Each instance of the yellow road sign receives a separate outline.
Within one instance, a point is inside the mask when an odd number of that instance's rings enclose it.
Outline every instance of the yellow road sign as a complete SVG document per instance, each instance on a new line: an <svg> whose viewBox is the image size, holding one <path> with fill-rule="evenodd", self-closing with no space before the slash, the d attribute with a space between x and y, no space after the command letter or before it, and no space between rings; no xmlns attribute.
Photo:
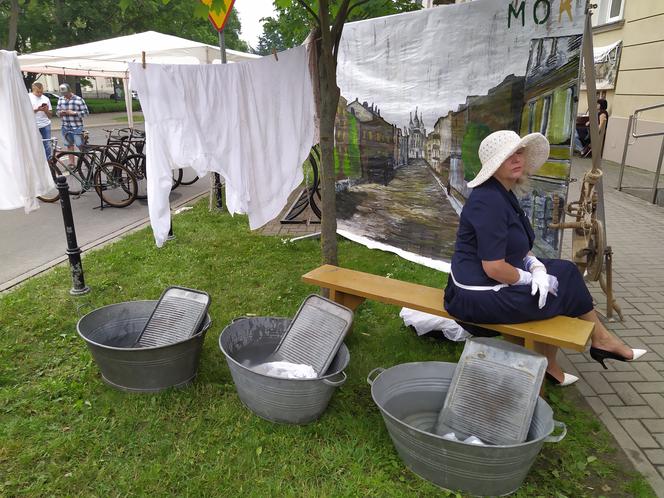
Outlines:
<svg viewBox="0 0 664 498"><path fill-rule="evenodd" d="M214 2L213 6L213 0L200 0L204 5L208 7L209 11L208 16L210 21L218 31L222 31L228 18L229 17L235 0L223 0ZM223 6L219 5L223 3Z"/></svg>

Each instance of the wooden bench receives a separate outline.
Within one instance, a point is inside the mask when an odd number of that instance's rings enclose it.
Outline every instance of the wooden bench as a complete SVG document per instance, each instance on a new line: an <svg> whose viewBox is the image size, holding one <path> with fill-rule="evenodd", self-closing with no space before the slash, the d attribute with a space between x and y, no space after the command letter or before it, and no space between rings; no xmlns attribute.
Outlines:
<svg viewBox="0 0 664 498"><path fill-rule="evenodd" d="M302 277L304 282L330 290L330 299L354 310L366 299L373 300L426 312L435 315L454 319L445 310L443 306L444 290L329 265L324 265L309 272ZM523 338L525 347L532 349L535 341L583 352L595 325L580 319L562 316L549 319L515 324L476 324L483 327L509 336Z"/></svg>

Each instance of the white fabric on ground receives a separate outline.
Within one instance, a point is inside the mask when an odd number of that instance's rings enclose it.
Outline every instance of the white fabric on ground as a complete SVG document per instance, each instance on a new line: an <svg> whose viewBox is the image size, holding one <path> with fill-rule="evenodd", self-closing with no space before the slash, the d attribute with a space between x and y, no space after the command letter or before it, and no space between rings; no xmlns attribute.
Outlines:
<svg viewBox="0 0 664 498"><path fill-rule="evenodd" d="M423 335L434 330L441 330L447 339L454 341L463 341L472 336L457 323L453 320L423 312L407 308L403 308L400 312L400 316L403 320L406 326L413 326L419 336Z"/></svg>
<svg viewBox="0 0 664 498"><path fill-rule="evenodd" d="M192 167L200 177L211 171L221 174L225 178L226 202L229 213L248 213L250 229L255 229L274 219L285 205L289 195L303 180L302 166L314 142L314 103L306 47L302 46L278 54L278 62L273 56L229 65L178 66L174 65L130 64L131 87L137 90L145 118L147 183L149 213L157 245L161 246L166 239L170 224L169 199L172 169Z"/></svg>
<svg viewBox="0 0 664 498"><path fill-rule="evenodd" d="M6 210L22 208L27 213L40 207L36 198L52 189L54 184L50 173L40 135L36 124L31 102L25 87L15 52L0 50L0 107L2 118L0 122L0 175L3 179L0 183L0 210Z"/></svg>
<svg viewBox="0 0 664 498"><path fill-rule="evenodd" d="M317 374L311 365L298 364L282 361L275 361L256 365L250 368L255 372L272 377L277 377L293 379L304 379L317 378Z"/></svg>

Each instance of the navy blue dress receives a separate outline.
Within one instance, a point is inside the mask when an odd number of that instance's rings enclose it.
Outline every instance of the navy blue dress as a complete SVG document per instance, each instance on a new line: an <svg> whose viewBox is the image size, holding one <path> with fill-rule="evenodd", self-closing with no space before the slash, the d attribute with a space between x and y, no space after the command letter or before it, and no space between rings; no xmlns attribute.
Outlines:
<svg viewBox="0 0 664 498"><path fill-rule="evenodd" d="M485 273L482 267L482 260L491 261L503 259L515 267L525 270L523 259L532 248L535 236L529 221L512 192L505 189L499 181L492 177L472 191L461 213L454 254L451 265L452 274L458 283L465 286L495 286L500 284ZM564 260L540 258L548 273L556 276L559 282L558 296L548 295L545 307L539 310L538 303L539 294L531 296L531 285L516 285L504 287L498 290L469 290L458 287L450 276L445 292L444 301L446 310L460 321L480 323L516 323L549 318L560 315L576 317L593 310L592 298L578 269L574 263ZM497 335L483 329L468 327L470 332L476 335Z"/></svg>

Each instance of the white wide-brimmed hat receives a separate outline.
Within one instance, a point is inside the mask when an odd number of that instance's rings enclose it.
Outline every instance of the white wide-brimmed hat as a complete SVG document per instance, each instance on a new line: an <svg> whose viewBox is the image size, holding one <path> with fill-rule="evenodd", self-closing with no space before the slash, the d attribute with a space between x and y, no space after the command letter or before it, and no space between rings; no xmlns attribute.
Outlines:
<svg viewBox="0 0 664 498"><path fill-rule="evenodd" d="M469 188L474 188L488 180L498 169L502 163L519 149L524 148L524 156L527 173L532 173L543 165L549 157L550 146L546 137L540 133L531 133L522 138L515 132L511 130L501 130L490 134L480 143L479 156L482 166L476 177L467 184Z"/></svg>

